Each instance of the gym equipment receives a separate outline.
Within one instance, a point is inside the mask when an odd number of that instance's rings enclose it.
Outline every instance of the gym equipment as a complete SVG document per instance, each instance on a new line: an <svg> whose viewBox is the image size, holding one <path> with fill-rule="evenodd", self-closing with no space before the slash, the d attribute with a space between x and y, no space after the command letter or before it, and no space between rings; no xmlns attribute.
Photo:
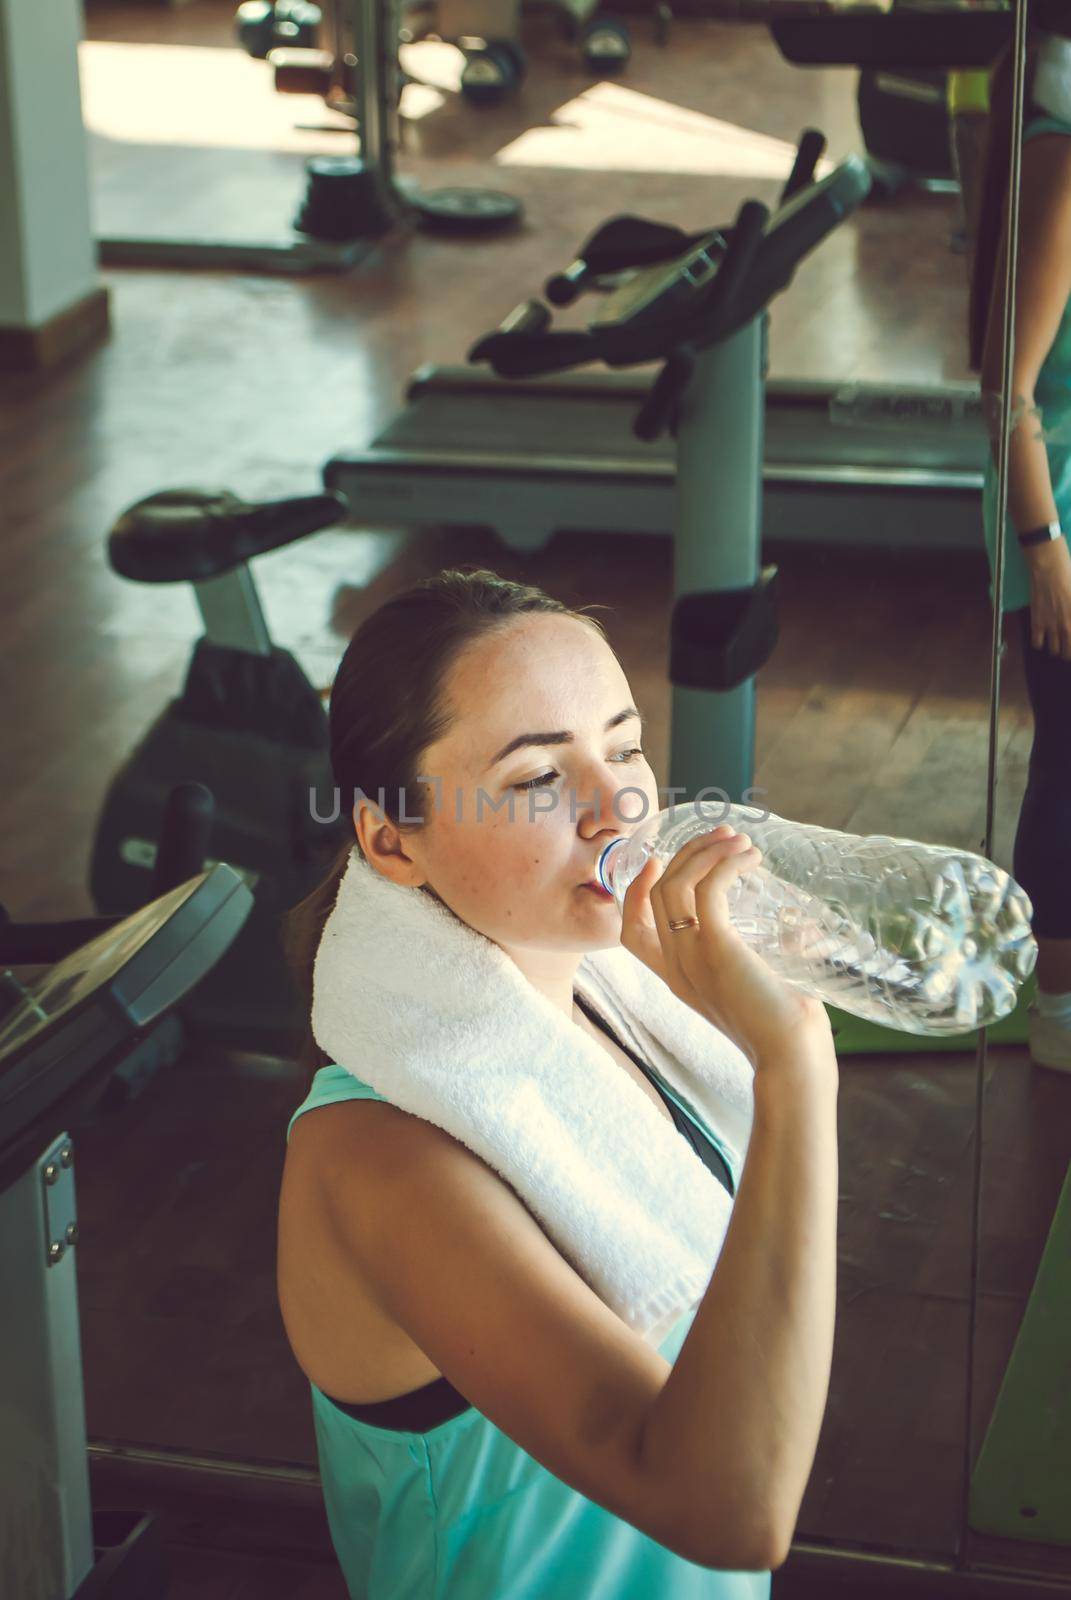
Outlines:
<svg viewBox="0 0 1071 1600"><path fill-rule="evenodd" d="M678 451L673 440L659 435L637 453L631 419L651 394L651 377L623 372L561 373L506 384L472 367L421 367L410 380L406 407L368 446L333 458L326 479L377 524L491 526L512 549L538 551L557 530L673 533L676 517ZM775 380L767 383L762 465L764 534L791 541L977 549L980 499L988 448L979 390L968 383L939 389ZM595 231L567 270L548 279L546 297L561 306L613 278L619 246L636 246L638 266L687 239L681 231L631 217L616 219Z"/></svg>
<svg viewBox="0 0 1071 1600"><path fill-rule="evenodd" d="M691 235L633 218L618 218L593 238L588 249L600 272L576 264L553 289L558 301L583 287L613 289L585 333L550 330L551 311L542 301L529 300L473 348L469 360L489 363L499 380L483 378L486 416L513 412L509 391L517 378L554 373L595 361L617 368L664 362L654 386L642 386L633 434L648 442L673 428L676 484L675 585L670 674L674 688L669 781L679 794L694 796L714 779L730 799L741 800L752 779L754 744L754 674L771 653L776 636L772 567L759 571L765 305L790 282L797 263L861 202L870 183L863 163L853 157L820 182L810 181L825 140L812 131L803 137L779 210L771 217L754 201L743 207L732 229ZM501 531L512 545L532 539L532 507L516 491L516 474L545 472L549 454L525 442L524 459L495 457L493 431L473 460L438 468L440 499L432 520L454 520L470 476L496 479L502 502L481 519L496 524L504 506L511 525ZM573 428L574 452L599 405L587 397L578 410L568 404L568 377L557 377L552 387L525 386L530 406L543 408L558 440ZM575 452L571 460L550 457L571 526L595 475L576 471L584 457ZM325 481L366 511L361 457L338 457L325 467ZM616 486L629 504L645 469L632 441L622 441L613 464L629 461ZM619 427L636 407L635 396L617 408ZM403 501L390 518L408 520L411 504ZM619 524L604 506L601 527Z"/></svg>
<svg viewBox="0 0 1071 1600"><path fill-rule="evenodd" d="M796 66L854 65L860 70L856 104L876 197L889 197L908 183L929 189L956 189L951 163L946 83L948 69L988 68L1011 38L1013 17L1001 0L983 0L968 9L898 4L884 14L869 6L773 5L769 28L784 58Z"/></svg>
<svg viewBox="0 0 1071 1600"><path fill-rule="evenodd" d="M375 225L379 231L386 231L393 219L389 197L379 190L361 161L349 158L313 157L307 162L308 186L297 220L303 232L317 238L344 241L379 218ZM506 192L476 188L445 187L434 190L407 194L408 214L429 231L471 234L514 224L521 212L520 202Z"/></svg>
<svg viewBox="0 0 1071 1600"><path fill-rule="evenodd" d="M519 15L522 9L552 9L558 13L563 34L577 44L586 66L593 72L605 73L623 69L631 55L630 31L620 19L599 9L599 0L536 0L530 7L519 0L436 0L433 9L416 5L407 14L405 34L414 41L434 36L462 48L467 59L461 80L461 92L475 104L495 103L520 85L527 65L519 43Z"/></svg>
<svg viewBox="0 0 1071 1600"><path fill-rule="evenodd" d="M647 376L598 372L503 384L469 367L424 367L417 369L406 390L406 407L365 447L333 458L328 478L374 525L491 527L511 549L539 551L556 531L672 534L675 522L677 454L672 440L661 436L637 453L631 419L651 391ZM767 385L762 470L764 535L793 542L976 550L987 445L979 391L966 383L932 390L772 379Z"/></svg>
<svg viewBox="0 0 1071 1600"><path fill-rule="evenodd" d="M504 387L469 367L421 367L410 381L405 409L365 448L333 460L330 480L378 523L492 526L513 549L536 551L558 530L667 533L674 527L676 455L671 441L655 441L638 457L631 435L631 418L651 387L647 376L612 373L558 376ZM979 389L973 384L921 387L772 380L766 387L763 486L764 533L773 541L978 550L981 494L989 449ZM806 64L886 61L892 66L975 65L990 58L1008 35L1008 12L979 8L963 13L823 9L793 1L767 19L787 60ZM572 266L547 284L547 299L562 305L608 270L602 229L585 244Z"/></svg>
<svg viewBox="0 0 1071 1600"><path fill-rule="evenodd" d="M236 13L235 28L238 41L248 54L257 59L266 59L272 50L281 47L303 49L313 47L323 19L320 7L306 0L259 0L243 0Z"/></svg>
<svg viewBox="0 0 1071 1600"><path fill-rule="evenodd" d="M79 1238L74 1171L75 1143L67 1129L99 1102L112 1074L166 1022L172 1009L199 984L234 939L250 909L251 893L226 864L187 878L187 870L198 857L196 820L180 814L163 838L151 901L131 916L33 925L11 925L0 908L0 1276L5 1312L0 1321L0 1414L3 1424L0 1532L5 1596L59 1600L141 1600L166 1592L165 1563L155 1518L91 1509L75 1255ZM24 985L10 968L47 963L51 969Z"/></svg>
<svg viewBox="0 0 1071 1600"><path fill-rule="evenodd" d="M522 9L553 9L558 13L563 33L577 44L590 71L604 73L624 68L631 55L630 31L621 20L598 9L599 0L538 0L523 8L520 0L437 0L432 4L411 0L404 4L399 39L404 44L435 38L456 46L466 58L460 81L461 93L475 105L495 104L521 85L528 65L519 41L519 15ZM275 88L282 93L320 93L332 109L352 114L360 58L353 47L350 8L345 0L333 0L321 31L303 29L302 39L283 37L287 24L271 20L269 0L245 0L235 19L240 40L250 55L269 60L275 71ZM668 21L659 9L657 35L664 42ZM291 5L304 5L306 0L288 0Z"/></svg>
<svg viewBox="0 0 1071 1600"><path fill-rule="evenodd" d="M335 57L342 62L343 83L349 83L360 154L351 158L314 157L307 162L308 188L294 225L308 237L340 242L378 236L406 218L420 226L466 233L515 224L523 213L519 200L498 190L454 189L425 192L395 180L392 155L397 143L397 109L399 90L397 0L348 0L333 10L339 41ZM354 64L352 72L346 72L350 59Z"/></svg>
<svg viewBox="0 0 1071 1600"><path fill-rule="evenodd" d="M189 779L208 785L217 806L210 851L244 875L256 898L244 932L183 1009L184 1020L247 1045L287 1054L303 1036L305 1020L288 974L279 938L279 918L318 883L351 827L348 816L337 816L327 749L327 719L321 699L290 652L272 644L248 562L340 521L346 505L338 495L320 494L252 505L225 491L169 490L142 499L120 516L108 539L112 568L134 582L193 584L205 631L193 649L182 693L156 718L109 786L97 825L90 866L90 891L100 913L127 914L145 901L156 862L156 845L167 796L175 784Z"/></svg>
<svg viewBox="0 0 1071 1600"><path fill-rule="evenodd" d="M857 90L857 114L871 173L882 181L876 194L889 197L910 181L917 187L940 190L954 187L947 99L947 76L943 70L913 69L897 72L861 70Z"/></svg>
<svg viewBox="0 0 1071 1600"><path fill-rule="evenodd" d="M224 266L247 270L287 273L349 270L371 252L378 237L402 223L463 233L516 224L523 212L514 196L491 190L447 190L424 194L410 181L395 175L398 84L396 0L343 0L351 17L354 56L362 68L353 74L351 108L359 154L351 157L313 157L306 163L307 191L291 228L281 224L277 232L251 239L106 236L98 240L100 262L110 266Z"/></svg>
<svg viewBox="0 0 1071 1600"><path fill-rule="evenodd" d="M527 65L525 54L515 39L493 37L484 41L471 43L464 47L465 62L460 81L461 93L472 105L494 105L518 88L526 75Z"/></svg>
<svg viewBox="0 0 1071 1600"><path fill-rule="evenodd" d="M631 55L630 33L622 20L600 10L600 0L534 0L532 7L519 0L436 0L433 9L416 5L407 14L406 33L415 41L432 35L461 47L467 62L460 82L463 95L477 103L493 103L518 86L524 74L525 62L519 44L519 17L522 9L552 9L557 13L563 34L577 44L588 69L603 73L624 68Z"/></svg>

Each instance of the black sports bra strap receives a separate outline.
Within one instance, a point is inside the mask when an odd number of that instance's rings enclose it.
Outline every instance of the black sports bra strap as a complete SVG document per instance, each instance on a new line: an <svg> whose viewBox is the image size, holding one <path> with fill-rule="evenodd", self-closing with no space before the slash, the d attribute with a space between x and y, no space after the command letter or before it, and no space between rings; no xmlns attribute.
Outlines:
<svg viewBox="0 0 1071 1600"><path fill-rule="evenodd" d="M617 1035L607 1022L576 992L573 997L581 1011L625 1052L656 1090L665 1105L677 1129L713 1175L732 1196L735 1192L732 1174L721 1153L703 1130L666 1092L648 1064Z"/></svg>

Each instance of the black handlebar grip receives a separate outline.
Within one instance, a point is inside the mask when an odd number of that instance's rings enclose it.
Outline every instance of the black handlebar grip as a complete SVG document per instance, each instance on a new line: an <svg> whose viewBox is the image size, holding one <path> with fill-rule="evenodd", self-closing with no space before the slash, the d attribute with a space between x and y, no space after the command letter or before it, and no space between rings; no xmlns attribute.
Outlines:
<svg viewBox="0 0 1071 1600"><path fill-rule="evenodd" d="M592 271L589 265L583 258L577 258L564 272L551 276L545 284L544 293L552 305L563 307L573 303L582 292L586 280Z"/></svg>
<svg viewBox="0 0 1071 1600"><path fill-rule="evenodd" d="M696 352L690 344L682 344L672 351L634 421L633 428L636 437L647 442L653 441L672 420L680 397L692 377L695 368Z"/></svg>
<svg viewBox="0 0 1071 1600"><path fill-rule="evenodd" d="M726 252L715 279L708 308L712 332L717 324L732 319L732 302L744 285L769 217L769 210L759 202L749 199L741 207L731 231Z"/></svg>
<svg viewBox="0 0 1071 1600"><path fill-rule="evenodd" d="M803 130L792 169L781 195L779 204L783 205L813 181L815 169L826 148L826 137L817 129L810 128Z"/></svg>
<svg viewBox="0 0 1071 1600"><path fill-rule="evenodd" d="M501 334L530 334L543 332L549 324L551 316L549 309L540 300L532 298L517 306L501 323L497 331Z"/></svg>
<svg viewBox="0 0 1071 1600"><path fill-rule="evenodd" d="M214 795L205 785L190 780L178 785L170 792L165 806L155 865L150 899L155 899L202 872L204 859L207 854L215 811Z"/></svg>

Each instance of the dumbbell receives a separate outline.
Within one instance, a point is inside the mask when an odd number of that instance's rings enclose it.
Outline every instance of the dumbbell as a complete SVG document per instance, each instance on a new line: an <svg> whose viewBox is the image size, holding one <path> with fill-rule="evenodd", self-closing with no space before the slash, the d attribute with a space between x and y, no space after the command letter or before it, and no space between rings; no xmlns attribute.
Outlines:
<svg viewBox="0 0 1071 1600"><path fill-rule="evenodd" d="M266 59L271 50L282 47L313 48L322 19L322 10L310 0L250 0L243 0L236 13L235 27L238 40L244 50L255 59Z"/></svg>

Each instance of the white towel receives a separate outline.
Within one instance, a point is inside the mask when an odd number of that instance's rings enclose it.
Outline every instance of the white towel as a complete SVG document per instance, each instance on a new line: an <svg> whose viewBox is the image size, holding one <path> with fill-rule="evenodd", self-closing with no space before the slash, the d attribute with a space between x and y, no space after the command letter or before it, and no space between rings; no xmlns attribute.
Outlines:
<svg viewBox="0 0 1071 1600"><path fill-rule="evenodd" d="M733 1203L724 1188L638 1085L591 1036L533 986L503 949L420 889L398 886L368 865L355 846L314 962L312 1025L316 1040L332 1059L397 1106L442 1128L484 1160L511 1186L575 1270L626 1323L656 1345L704 1293L724 1239ZM699 1116L721 1141L738 1176L751 1132L754 1069L739 1048L681 1000L636 957L621 946L582 955L574 988Z"/></svg>

